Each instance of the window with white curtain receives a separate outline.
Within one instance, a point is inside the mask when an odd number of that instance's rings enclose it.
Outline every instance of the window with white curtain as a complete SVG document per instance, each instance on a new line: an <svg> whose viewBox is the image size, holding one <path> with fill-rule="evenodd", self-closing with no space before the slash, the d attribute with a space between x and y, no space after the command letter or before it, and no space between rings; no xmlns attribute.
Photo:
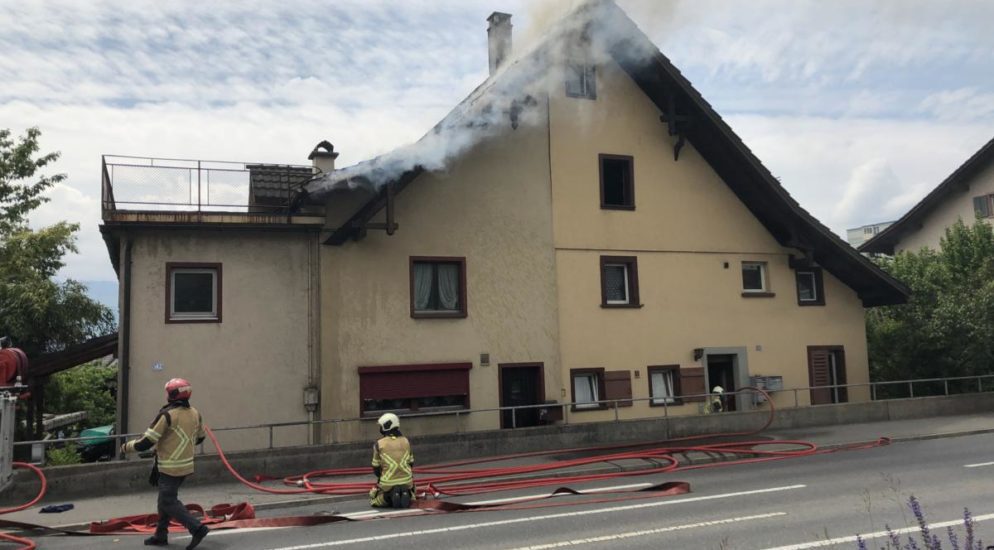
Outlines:
<svg viewBox="0 0 994 550"><path fill-rule="evenodd" d="M465 260L461 258L446 259L434 258L411 258L411 302L412 316L418 317L447 316L457 316L462 317L466 315L465 292Z"/></svg>
<svg viewBox="0 0 994 550"><path fill-rule="evenodd" d="M574 397L574 408L578 409L593 408L599 408L603 405L597 402L601 399L600 391L601 378L604 373L597 371L581 371L572 373L572 381Z"/></svg>
<svg viewBox="0 0 994 550"><path fill-rule="evenodd" d="M650 381L651 395L653 404L662 404L664 403L671 404L675 402L674 380L673 370L658 370L650 373Z"/></svg>

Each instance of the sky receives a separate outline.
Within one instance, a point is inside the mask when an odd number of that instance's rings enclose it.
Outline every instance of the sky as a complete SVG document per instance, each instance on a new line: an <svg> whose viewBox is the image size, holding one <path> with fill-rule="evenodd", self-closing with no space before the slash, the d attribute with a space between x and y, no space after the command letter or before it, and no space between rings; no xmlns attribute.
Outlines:
<svg viewBox="0 0 994 550"><path fill-rule="evenodd" d="M242 0L238 2L169 1L69 1L0 0L0 126L19 134L32 125L42 129L42 149L63 154L51 171L69 174L29 222L39 228L63 219L79 223L79 253L68 256L61 277L97 283L117 280L100 235L100 161L103 154L301 164L318 141L329 139L340 153L337 166L348 166L416 140L488 76L486 17L493 11L511 12L516 49L538 39L549 22L572 6L571 0ZM897 219L994 135L994 2L983 0L617 0L619 4L696 87L803 207L843 237L847 227Z"/></svg>

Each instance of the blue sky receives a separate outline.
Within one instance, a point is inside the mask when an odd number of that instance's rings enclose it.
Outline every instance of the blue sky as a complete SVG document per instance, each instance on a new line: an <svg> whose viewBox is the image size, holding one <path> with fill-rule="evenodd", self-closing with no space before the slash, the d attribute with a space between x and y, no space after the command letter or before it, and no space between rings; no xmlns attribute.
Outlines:
<svg viewBox="0 0 994 550"><path fill-rule="evenodd" d="M329 139L341 153L338 166L349 165L417 139L487 76L486 17L494 10L512 13L516 48L535 41L549 23L575 3L568 0L394 0L190 2L0 0L0 125L18 133L35 124L43 130L43 149L63 152L56 169L69 175L30 222L38 227L64 218L81 223L79 254L69 257L63 276L89 281L115 280L99 231L99 155L112 154L306 164L306 155L319 140ZM819 1L789 0L618 0L620 4L695 85L805 208L841 235L846 227L897 218L994 134L994 1L851 0Z"/></svg>

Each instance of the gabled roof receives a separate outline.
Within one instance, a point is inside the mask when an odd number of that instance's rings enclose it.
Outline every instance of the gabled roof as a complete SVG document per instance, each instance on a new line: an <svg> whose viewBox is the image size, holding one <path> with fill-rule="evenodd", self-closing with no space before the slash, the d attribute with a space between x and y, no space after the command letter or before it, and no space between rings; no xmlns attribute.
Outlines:
<svg viewBox="0 0 994 550"><path fill-rule="evenodd" d="M588 38L597 39L598 32L611 38L605 45L611 58L623 68L663 114L672 134L681 136L675 155L683 139L689 140L729 187L781 245L801 250L804 256L799 262L812 261L823 267L857 292L866 307L904 303L910 291L901 283L884 272L823 225L797 203L691 84L622 10L609 0L595 0L575 10L560 27L583 29ZM490 78L449 114L424 140L445 130L474 104L479 104L486 91L516 80L511 69ZM405 161L404 174L423 167L416 156L388 154L363 164L373 168ZM365 177L362 164L329 175L320 186L349 184ZM363 208L361 217L366 220L385 205L385 188ZM328 244L341 244L362 223L353 223L336 233L337 239L329 239ZM548 39L527 57L541 59L541 49L553 40L562 39L562 34L553 32Z"/></svg>
<svg viewBox="0 0 994 550"><path fill-rule="evenodd" d="M859 247L860 252L893 254L897 243L909 233L918 229L927 217L953 193L964 190L970 179L986 167L989 163L994 162L994 139L991 139L902 217L890 226Z"/></svg>

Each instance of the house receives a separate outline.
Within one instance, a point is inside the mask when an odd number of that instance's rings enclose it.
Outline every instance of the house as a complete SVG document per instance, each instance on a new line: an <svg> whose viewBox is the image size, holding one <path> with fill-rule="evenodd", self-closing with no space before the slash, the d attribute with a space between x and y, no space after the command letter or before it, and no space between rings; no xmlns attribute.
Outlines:
<svg viewBox="0 0 994 550"><path fill-rule="evenodd" d="M869 240L895 222L891 221L864 225L859 227L847 229L847 241L852 247L859 248L865 242Z"/></svg>
<svg viewBox="0 0 994 550"><path fill-rule="evenodd" d="M119 190L140 186L116 158L105 158L103 233L121 281L122 428L134 429L159 397L164 380L181 374L194 380L201 410L214 427L324 419L322 430L280 429L277 444L359 440L376 433L372 420L384 411L434 414L406 421L412 433L514 428L555 421L562 408L495 411L499 407L563 402L571 423L700 412L704 394L715 385L732 392L764 376L797 388L869 381L863 308L904 302L908 291L840 239L796 203L694 88L612 1L586 3L555 26L531 52L513 53L510 15L495 12L489 19L491 76L417 143L353 166L336 169L334 146L324 141L311 153L313 176L301 182L302 168L259 165L213 168L202 163L175 166L177 205L150 211ZM224 187L204 191L204 182L224 173L252 181L283 181L267 202L218 207ZM800 405L870 399L867 388L800 391ZM232 447L266 446L266 429L223 434ZM739 396L727 405L740 410L755 406L750 396ZM258 169L287 173L286 178L255 176ZM774 398L793 406L794 395L785 393Z"/></svg>
<svg viewBox="0 0 994 550"><path fill-rule="evenodd" d="M902 251L916 252L922 248L938 249L947 228L959 220L971 225L977 218L989 223L994 216L994 138L982 147L902 217L877 235L859 247L859 251L892 255Z"/></svg>

